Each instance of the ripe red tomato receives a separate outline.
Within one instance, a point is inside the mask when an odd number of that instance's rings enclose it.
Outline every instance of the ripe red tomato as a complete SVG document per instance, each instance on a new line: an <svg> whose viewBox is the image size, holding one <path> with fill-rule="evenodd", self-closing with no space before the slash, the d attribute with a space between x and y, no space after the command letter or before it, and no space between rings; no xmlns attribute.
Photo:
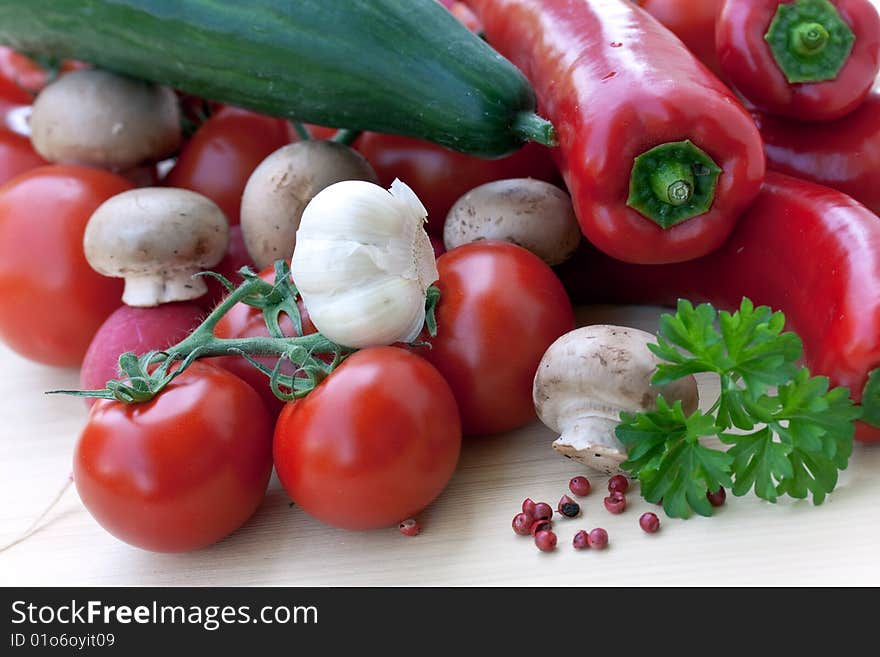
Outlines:
<svg viewBox="0 0 880 657"><path fill-rule="evenodd" d="M111 312L121 305L122 280L103 277L91 269L84 256L82 242L86 224L96 208L110 197L133 188L127 180L110 172L78 166L52 165L31 170L15 178L0 188L0 339L19 354L42 363L60 366L74 366L80 363L95 332Z"/></svg>
<svg viewBox="0 0 880 657"><path fill-rule="evenodd" d="M482 159L455 152L434 144L403 136L366 132L355 142L355 148L364 155L376 172L382 186L389 187L395 178L399 178L413 189L428 211L428 231L441 237L446 216L454 203L464 194L477 186L500 179L530 177L552 182L560 182L560 177L547 148L531 142L510 156L495 160Z"/></svg>
<svg viewBox="0 0 880 657"><path fill-rule="evenodd" d="M533 380L540 360L548 347L560 336L574 328L573 310L563 286L550 267L529 251L509 243L485 241L464 245L442 255L437 261L441 296L436 311L438 333L436 337L421 336L433 346L418 352L440 371L449 383L460 409L464 434L469 435L492 434L514 429L524 425L535 417L532 395Z"/></svg>
<svg viewBox="0 0 880 657"><path fill-rule="evenodd" d="M147 550L167 552L189 551L212 544L236 530L254 513L264 497L272 466L271 453L272 423L255 390L229 372L203 362L194 363L151 402L131 405L102 399L93 406L74 453L74 481L84 505L101 526L120 540Z"/></svg>
<svg viewBox="0 0 880 657"><path fill-rule="evenodd" d="M118 357L129 351L141 356L151 350L165 349L181 341L198 326L205 314L201 306L187 302L178 302L143 308L123 305L113 312L97 331L84 357L80 374L80 387L85 390L103 389L107 381L118 377ZM86 403L90 406L95 403L95 399L87 398Z"/></svg>
<svg viewBox="0 0 880 657"><path fill-rule="evenodd" d="M42 157L35 152L28 138L10 131L0 128L0 185L4 184L11 179L20 174L38 167L48 164Z"/></svg>
<svg viewBox="0 0 880 657"><path fill-rule="evenodd" d="M295 503L310 515L330 525L350 529L369 529L393 525L418 513L439 495L453 474L461 448L461 429L454 398L442 376L422 358L396 347L377 347L357 351L305 398L286 405L277 422L273 447L277 475Z"/></svg>
<svg viewBox="0 0 880 657"><path fill-rule="evenodd" d="M214 333L219 338L267 337L269 333L261 310L239 302L229 310L215 326ZM273 417L279 414L285 403L272 392L268 377L250 364L241 356L234 355L215 358L212 362L230 371L251 385L260 395ZM316 329L310 320L304 305L298 302L304 334L316 333ZM287 315L281 315L279 325L286 336L296 336L292 323ZM275 282L274 267L270 266L260 273L260 277L267 282ZM272 369L278 359L274 357L254 357L256 361ZM293 369L286 367L281 370L289 375Z"/></svg>
<svg viewBox="0 0 880 657"><path fill-rule="evenodd" d="M188 189L201 193L215 202L225 213L231 224L238 224L242 193L252 172L267 156L290 141L287 122L282 119L269 117L232 107L224 107L205 122L183 148L177 162L165 179L165 185Z"/></svg>

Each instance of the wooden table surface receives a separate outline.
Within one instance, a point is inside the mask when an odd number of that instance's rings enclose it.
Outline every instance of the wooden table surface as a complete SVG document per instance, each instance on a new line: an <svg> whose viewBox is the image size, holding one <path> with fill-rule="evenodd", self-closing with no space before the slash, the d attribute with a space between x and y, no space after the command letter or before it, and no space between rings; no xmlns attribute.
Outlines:
<svg viewBox="0 0 880 657"><path fill-rule="evenodd" d="M558 455L549 447L555 435L537 424L510 434L466 441L458 471L445 493L420 517L424 530L417 538L407 538L394 529L357 533L325 527L293 506L274 477L262 507L242 529L217 545L194 553L177 555L154 554L129 547L104 532L89 516L71 487L37 533L0 555L0 585L657 585L880 584L880 526L877 509L880 492L880 447L858 446L836 492L818 509L808 502L787 500L772 506L753 497L732 499L712 518L666 519L661 512L662 527L658 535L645 535L637 525L640 513L655 508L631 493L625 514L611 516L602 505L605 479ZM24 361L0 345L0 543L5 543L28 526L68 477L73 447L86 414L81 400L42 395L46 389L77 386L77 372L45 367ZM555 504L575 474L588 474L595 491L582 500L582 518L555 522L560 546L552 555L538 552L530 539L514 536L509 523L525 496ZM595 307L581 310L581 323L619 323L654 330L660 309ZM573 551L570 541L578 528L606 527L611 541L606 552ZM701 380L701 391L711 404L712 382Z"/></svg>

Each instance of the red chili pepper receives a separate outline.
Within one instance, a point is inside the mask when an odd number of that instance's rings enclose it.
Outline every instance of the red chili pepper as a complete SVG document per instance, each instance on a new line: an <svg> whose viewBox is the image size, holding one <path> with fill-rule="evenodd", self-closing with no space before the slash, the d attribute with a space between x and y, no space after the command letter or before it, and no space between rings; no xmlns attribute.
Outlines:
<svg viewBox="0 0 880 657"><path fill-rule="evenodd" d="M807 179L834 188L849 195L880 215L880 93L874 91L856 111L836 121L823 123L806 123L778 118L768 114L754 114L764 141L768 166L774 170Z"/></svg>
<svg viewBox="0 0 880 657"><path fill-rule="evenodd" d="M616 261L592 249L578 254L576 262L564 265L559 272L576 301L595 303L655 303L672 306L678 297L710 302L729 309L737 307L743 296L786 313L787 326L798 333L803 340L805 360L813 373L828 376L833 386L847 386L856 401L860 399L869 374L880 366L880 219L863 206L839 191L769 171L762 193L741 219L730 239L715 253L692 262L661 266L635 266ZM864 441L880 441L880 429L860 422L856 437Z"/></svg>
<svg viewBox="0 0 880 657"><path fill-rule="evenodd" d="M669 31L628 0L588 2L581 0L472 0L491 44L518 66L533 83L544 115L553 121L560 141L554 155L570 190L583 233L599 248L618 259L641 263L664 263L693 259L717 249L732 231L738 217L757 195L764 173L764 159L760 136L752 120L734 97Z"/></svg>
<svg viewBox="0 0 880 657"><path fill-rule="evenodd" d="M877 10L869 0L797 0L786 2L775 0L726 0L716 26L716 42L723 71L739 92L762 111L804 120L823 121L839 118L855 110L868 94L880 67L880 21Z"/></svg>
<svg viewBox="0 0 880 657"><path fill-rule="evenodd" d="M636 0L638 4L679 37L693 54L717 75L721 75L721 69L717 54L715 42L715 22L724 0Z"/></svg>

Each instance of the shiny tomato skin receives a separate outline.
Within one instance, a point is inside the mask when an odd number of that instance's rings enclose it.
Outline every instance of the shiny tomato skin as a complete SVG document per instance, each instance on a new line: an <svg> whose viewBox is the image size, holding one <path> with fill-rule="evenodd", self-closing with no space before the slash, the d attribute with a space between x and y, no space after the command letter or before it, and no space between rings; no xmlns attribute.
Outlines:
<svg viewBox="0 0 880 657"><path fill-rule="evenodd" d="M93 406L74 453L74 481L84 505L101 526L117 538L139 548L161 552L179 552L197 549L215 543L239 528L255 511L264 497L272 467L271 454L272 423L255 390L229 372L203 362L194 363L151 402L130 405L102 399Z"/></svg>
<svg viewBox="0 0 880 657"><path fill-rule="evenodd" d="M356 352L305 398L286 405L276 424L274 447L275 467L282 484L296 504L308 514L332 526L361 530L391 526L420 512L442 492L455 470L461 446L461 428L454 398L442 376L424 360L405 350L394 347L373 347Z"/></svg>
<svg viewBox="0 0 880 657"><path fill-rule="evenodd" d="M551 269L531 252L510 243L485 241L464 245L442 255L438 260L440 300L436 310L438 333L435 337L421 336L433 346L418 352L441 372L452 388L460 410L464 435L488 435L522 427L535 417L532 395L533 380L540 360L548 347L559 337L574 328L573 310L562 284Z"/></svg>
<svg viewBox="0 0 880 657"><path fill-rule="evenodd" d="M252 172L267 156L290 141L286 121L231 107L224 107L206 121L183 148L177 162L165 179L166 186L183 188L198 192L213 200L224 212L231 224L238 224L242 193Z"/></svg>
<svg viewBox="0 0 880 657"><path fill-rule="evenodd" d="M48 164L40 155L35 152L28 138L5 129L0 128L0 186L20 174Z"/></svg>
<svg viewBox="0 0 880 657"><path fill-rule="evenodd" d="M122 280L104 277L93 271L84 257L82 242L86 224L96 208L110 197L133 188L127 180L110 172L78 166L52 165L31 170L15 178L0 188L0 340L24 357L49 365L74 366L80 363L96 331L111 312L121 305Z"/></svg>
<svg viewBox="0 0 880 657"><path fill-rule="evenodd" d="M397 177L413 189L428 211L428 232L442 237L446 217L453 204L468 191L482 184L502 179L531 177L557 184L561 179L548 149L531 141L510 156L495 160L486 160L449 150L435 144L403 136L366 132L355 142L355 147L371 163L383 187L389 187Z"/></svg>

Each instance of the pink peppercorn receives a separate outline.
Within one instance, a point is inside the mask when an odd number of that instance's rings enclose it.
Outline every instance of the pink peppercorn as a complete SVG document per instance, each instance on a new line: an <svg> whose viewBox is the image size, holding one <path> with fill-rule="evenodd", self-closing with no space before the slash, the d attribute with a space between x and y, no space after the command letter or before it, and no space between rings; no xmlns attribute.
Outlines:
<svg viewBox="0 0 880 657"><path fill-rule="evenodd" d="M660 521L656 514L647 511L646 513L642 514L639 520L640 527L647 533L654 533L658 531L660 527Z"/></svg>
<svg viewBox="0 0 880 657"><path fill-rule="evenodd" d="M530 531L533 520L527 513L519 513L513 518L512 525L513 529L516 534L525 536L530 535Z"/></svg>
<svg viewBox="0 0 880 657"><path fill-rule="evenodd" d="M537 520L550 520L553 515L553 510L548 503L540 502L535 504L533 518Z"/></svg>
<svg viewBox="0 0 880 657"><path fill-rule="evenodd" d="M616 492L625 493L628 489L629 483L626 477L622 475L615 475L608 481L608 489L611 493Z"/></svg>
<svg viewBox="0 0 880 657"><path fill-rule="evenodd" d="M549 531L552 527L551 521L544 519L540 520L535 520L530 527L530 533L533 537L537 535L540 531Z"/></svg>
<svg viewBox="0 0 880 657"><path fill-rule="evenodd" d="M535 543L539 550L545 552L549 552L555 549L557 542L557 536L552 531L547 530L538 532L535 536Z"/></svg>
<svg viewBox="0 0 880 657"><path fill-rule="evenodd" d="M604 549L608 543L608 535L606 530L602 528L596 528L591 530L588 536L588 543L591 549Z"/></svg>
<svg viewBox="0 0 880 657"><path fill-rule="evenodd" d="M604 504L606 509L613 514L621 514L626 508L626 499L623 493L614 491L608 496L604 498Z"/></svg>
<svg viewBox="0 0 880 657"><path fill-rule="evenodd" d="M584 530L579 530L575 535L573 539L573 547L578 550L584 549L589 547L589 537L588 533Z"/></svg>
<svg viewBox="0 0 880 657"><path fill-rule="evenodd" d="M707 498L712 506L716 507L720 507L725 503L726 497L726 493L724 487L719 487L718 491L712 492L707 492Z"/></svg>
<svg viewBox="0 0 880 657"><path fill-rule="evenodd" d="M527 497L522 504L522 512L533 518L535 517L535 509L536 505L534 501Z"/></svg>
<svg viewBox="0 0 880 657"><path fill-rule="evenodd" d="M415 519L409 519L402 521L399 525L399 529L401 533L407 536L415 536L419 534L421 529L418 523Z"/></svg>
<svg viewBox="0 0 880 657"><path fill-rule="evenodd" d="M580 514L580 506L567 495L563 495L557 506L557 511L562 515L569 518L574 518Z"/></svg>
<svg viewBox="0 0 880 657"><path fill-rule="evenodd" d="M588 479L583 476L576 476L569 481L569 488L572 493L577 496L587 496L591 491L591 485Z"/></svg>

